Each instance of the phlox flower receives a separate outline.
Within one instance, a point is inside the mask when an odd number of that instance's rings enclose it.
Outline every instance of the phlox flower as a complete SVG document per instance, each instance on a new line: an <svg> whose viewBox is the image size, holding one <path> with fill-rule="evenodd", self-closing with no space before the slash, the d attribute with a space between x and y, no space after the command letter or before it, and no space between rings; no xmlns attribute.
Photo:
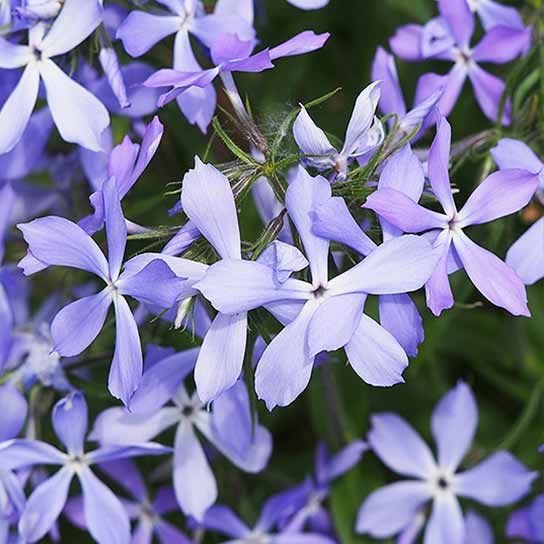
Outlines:
<svg viewBox="0 0 544 544"><path fill-rule="evenodd" d="M0 465L9 471L32 467L36 465L52 465L61 466L60 470L36 487L28 499L19 521L19 532L26 542L36 542L46 534L58 518L65 506L71 482L76 475L83 491L85 518L92 537L101 544L121 543L128 544L130 537L130 527L128 517L121 503L108 487L97 478L90 468L93 464L130 457L165 454L170 450L156 443L147 442L131 446L111 446L99 448L90 452L85 452L84 443L87 430L87 405L82 393L74 392L54 405L52 417L53 427L56 435L66 449L67 454L49 444L38 440L14 439L0 443Z"/></svg>
<svg viewBox="0 0 544 544"><path fill-rule="evenodd" d="M435 271L426 285L427 303L432 312L438 316L442 310L453 307L454 300L449 281L448 275L463 268L480 293L491 302L515 315L529 316L526 291L522 281L512 269L492 253L474 243L464 232L465 228L474 225L484 224L515 212L527 204L536 190L537 182L534 175L522 170L506 170L492 173L478 186L459 211L455 205L448 172L451 137L451 128L446 119L442 117L437 126L437 133L430 150L428 166L431 187L445 213L439 213L425 208L403 193L393 188L380 188L368 197L363 207L374 210L379 216L404 232L424 232L442 255Z"/></svg>
<svg viewBox="0 0 544 544"><path fill-rule="evenodd" d="M209 463L195 431L197 430L238 468L251 473L262 471L268 461L272 446L270 433L259 424L253 425L247 390L241 381L213 401L210 411L201 401L196 393L189 395L182 381L193 369L198 353L199 347L179 353L169 350L164 357L146 370L140 386L132 399L129 412L122 408L110 408L103 412L97 419L91 436L103 444L129 444L147 440L158 435L171 426L176 426L176 433L174 441L173 480L176 497L183 512L201 520L205 512L217 499L217 484Z"/></svg>
<svg viewBox="0 0 544 544"><path fill-rule="evenodd" d="M452 61L454 65L450 72L445 75L430 73L423 75L418 82L415 103L421 103L438 89L443 87L443 93L438 103L441 115L448 116L453 109L467 78L471 81L477 101L486 117L492 121L497 121L499 104L504 90L504 82L479 66L481 62L503 64L513 60L524 52L531 33L530 29L520 29L502 26L496 26L490 29L476 46L471 47L470 43L474 32L475 18L466 0L439 0L438 5L440 17L433 19L423 26L417 25L407 25L399 28L390 42L391 49L400 58L411 61L420 61L426 59L434 59ZM510 124L511 102L507 101L502 120L504 124Z"/></svg>
<svg viewBox="0 0 544 544"><path fill-rule="evenodd" d="M293 132L294 138L301 152L308 155L315 155L315 157L307 157L303 161L306 165L314 167L320 171L334 170L331 181L337 180L342 181L347 177L349 164L355 160L360 159L376 150L384 140L384 132L381 122L375 115L381 92L381 82L378 81L367 86L357 97L351 118L348 125L343 146L340 152L335 149L324 132L313 121L303 105L293 125Z"/></svg>
<svg viewBox="0 0 544 544"><path fill-rule="evenodd" d="M527 506L513 512L509 518L506 531L506 536L515 539L522 539L526 542L532 544L540 544L544 542L544 495L539 495Z"/></svg>
<svg viewBox="0 0 544 544"><path fill-rule="evenodd" d="M64 218L53 216L38 219L18 226L28 244L30 254L18 264L26 273L33 272L36 260L47 265L67 266L93 273L105 282L105 288L97 294L84 297L64 307L55 317L51 325L54 350L63 356L75 356L87 348L95 339L104 325L109 309L113 303L116 319L116 336L115 349L109 376L109 387L111 394L127 403L138 385L142 372L142 358L138 328L125 296L130 296L144 303L156 305L161 308L171 308L184 284L163 261L155 260L135 273L130 271L130 260L126 265L126 269L121 272L126 244L127 230L121 207L115 178L110 178L102 187L103 206L106 227L109 261L92 238L79 226ZM24 268L30 259L30 270Z"/></svg>
<svg viewBox="0 0 544 544"><path fill-rule="evenodd" d="M286 208L302 240L311 271L312 283L288 277L290 273L282 275L282 257L286 254L292 257L295 249L285 243L276 264L230 259L225 258L209 267L204 276L194 287L202 293L220 313L227 315L234 315L262 306L274 310L274 304L292 313L287 325L268 345L258 363L255 378L257 396L265 401L269 409L290 404L306 387L309 382L315 357L321 351L333 351L344 347L351 365L363 380L374 385L389 386L402 381L402 373L408 362L406 354L394 337L363 312L366 299L369 294L388 294L409 292L418 289L425 283L436 266L436 257L429 243L424 239L413 236L401 237L387 242L375 250L361 263L330 281L328 275L329 241L312 233L312 212L331 197L331 185L322 177L313 178L300 166L289 186L286 196ZM296 271L303 265L304 256L298 255ZM223 225L222 236L233 236Z"/></svg>
<svg viewBox="0 0 544 544"><path fill-rule="evenodd" d="M471 389L461 382L441 399L432 414L431 429L437 448L437 459L410 425L397 415L390 413L375 414L371 419L372 426L368 436L369 445L379 458L394 472L413 478L407 481L393 483L371 493L363 503L358 513L356 528L359 533L366 533L378 538L388 538L401 532L409 526L425 504L432 500L432 510L425 531L424 544L465 544L466 525L457 496L474 500L487 506L502 506L514 503L528 493L537 473L528 471L512 454L503 451L494 453L472 468L459 472L459 466L473 441L478 419L477 407Z"/></svg>
<svg viewBox="0 0 544 544"><path fill-rule="evenodd" d="M0 38L0 68L11 69L25 68L17 85L0 110L0 154L10 151L20 139L28 123L38 97L40 80L43 80L46 91L48 106L54 121L63 139L98 152L101 148L101 134L109 124L109 114L101 102L83 87L74 81L57 66L51 59L68 52L76 47L92 33L102 20L102 8L98 0L91 0L82 4L79 0L66 0L61 11L48 30L45 23L36 24L28 31L29 45L16 44Z"/></svg>

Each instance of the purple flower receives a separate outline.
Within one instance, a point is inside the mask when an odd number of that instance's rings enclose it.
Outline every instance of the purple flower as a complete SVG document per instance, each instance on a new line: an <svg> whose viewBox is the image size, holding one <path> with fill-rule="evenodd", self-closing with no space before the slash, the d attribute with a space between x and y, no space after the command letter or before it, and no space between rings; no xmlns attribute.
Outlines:
<svg viewBox="0 0 544 544"><path fill-rule="evenodd" d="M421 103L438 89L443 87L443 94L438 104L441 114L447 117L452 110L457 100L467 77L472 83L477 101L485 115L492 121L496 121L499 113L498 108L504 89L504 82L480 67L479 63L486 62L501 64L509 62L525 51L530 34L530 29L520 29L502 26L497 26L490 29L475 47L470 46L475 24L474 15L466 0L439 0L438 5L441 16L431 20L425 26L415 25L407 25L399 28L396 34L389 42L395 54L406 60L415 61L426 59L435 59L455 62L452 70L446 75L431 73L423 75L419 80L416 92L416 103ZM501 121L506 124L510 124L510 115L511 105L508 101Z"/></svg>
<svg viewBox="0 0 544 544"><path fill-rule="evenodd" d="M137 522L132 537L132 544L152 544L155 535L160 542L173 542L181 544L190 544L191 540L182 533L178 528L162 517L172 512L178 511L178 505L172 487L160 487L154 499L149 496L145 483L135 464L127 459L105 462L98 465L98 469L127 492L131 499L120 499L129 518ZM76 497L67 502L64 513L73 524L84 530L88 530L84 510L83 497Z"/></svg>
<svg viewBox="0 0 544 544"><path fill-rule="evenodd" d="M220 0L216 3L214 14L206 15L201 0L157 0L169 10L159 15L141 11L132 11L118 30L117 37L121 39L127 52L134 57L141 56L157 43L169 35L175 34L173 69L182 72L200 72L201 68L193 52L190 42L190 34L194 35L207 47L211 47L215 39L222 33L232 33L238 35L239 39L254 41L255 33L253 26L253 0ZM198 126L205 133L216 109L216 93L212 85L200 88L193 88L176 97L179 107L189 122Z"/></svg>
<svg viewBox="0 0 544 544"><path fill-rule="evenodd" d="M150 87L172 87L172 89L160 97L158 103L161 107L180 96L188 90L194 87L206 89L212 87L212 82L217 76L221 75L227 93L240 111L245 114L245 108L236 88L232 76L232 72L260 72L274 67L273 61L279 58L304 54L320 49L328 39L330 35L326 33L318 35L311 31L306 31L297 35L278 46L252 54L255 44L254 40L243 41L235 34L226 33L220 35L213 41L210 51L213 67L205 70L160 70L145 81L144 85ZM215 110L215 102L214 107L210 112L210 120Z"/></svg>
<svg viewBox="0 0 544 544"><path fill-rule="evenodd" d="M512 504L526 495L538 473L530 472L510 453L502 451L491 455L473 468L460 472L458 468L474 437L478 418L478 412L472 392L466 384L461 382L444 396L433 412L431 428L437 447L437 461L431 451L409 424L397 415L390 413L377 414L371 417L372 427L367 438L371 447L379 458L393 471L415 479L390 484L371 493L363 503L358 513L356 529L360 533L367 533L378 538L390 537L403 531L412 523L425 503L432 501L433 507L425 532L425 542L433 543L446 541L451 544L461 544L465 542L466 525L457 496L468 498L488 506L502 506Z"/></svg>
<svg viewBox="0 0 544 544"><path fill-rule="evenodd" d="M361 229L351 214L344 200L339 197L332 197L314 210L313 217L313 232L318 236L341 243L351 248L363 256L367 256L378 247ZM379 296L379 313L381 326L394 336L409 356L416 357L418 350L418 346L424 339L423 323L415 304L407 294L385 294ZM389 188L399 190L416 203L422 194L425 180L422 166L419 160L407 145L387 161L382 171L377 189ZM381 218L383 240L388 241L403 233Z"/></svg>
<svg viewBox="0 0 544 544"><path fill-rule="evenodd" d="M229 536L232 540L227 542L242 544L264 543L269 544L335 544L334 540L324 535L316 533L305 533L297 527L287 526L278 532L272 532L274 527L286 506L286 500L290 499L281 493L268 499L264 505L255 526L251 528L238 517L229 507L221 505L213 506L206 512L202 524L204 528Z"/></svg>
<svg viewBox="0 0 544 544"><path fill-rule="evenodd" d="M544 277L544 218L541 218L532 225L511 247L507 252L506 263L513 268L526 285L531 285ZM499 141L497 146L491 149L491 154L501 170L520 169L527 171L534 175L538 183L535 194L540 201L544 203L544 164L526 144L514 139L504 138Z"/></svg>
<svg viewBox="0 0 544 544"><path fill-rule="evenodd" d="M55 433L66 449L67 454L46 443L36 440L18 439L10 440L0 444L0 464L10 471L37 465L59 465L61 469L38 486L29 497L19 521L19 532L26 542L35 542L41 539L53 525L65 506L71 481L74 476L78 477L83 493L85 518L92 537L101 544L116 542L128 544L130 535L129 520L119 500L94 474L89 467L93 464L130 457L150 455L162 455L170 450L156 443L143 443L129 447L125 446L113 446L103 447L90 452L84 452L84 442L87 429L87 405L83 396L77 391L55 404L52 420Z"/></svg>
<svg viewBox="0 0 544 544"><path fill-rule="evenodd" d="M442 118L437 127L437 133L430 150L428 170L432 188L445 213L439 213L423 207L406 195L395 189L381 188L368 197L364 207L375 211L379 216L404 232L424 232L440 253L441 257L437 267L426 286L427 304L436 316L444 309L452 307L455 303L447 275L463 268L480 293L492 303L505 309L514 315L530 316L525 287L515 272L495 255L474 243L464 232L465 227L486 223L515 212L527 204L536 190L537 183L534 176L522 170L507 170L493 173L477 187L459 212L455 206L448 173L451 136L451 128L446 119Z"/></svg>
<svg viewBox="0 0 544 544"><path fill-rule="evenodd" d="M104 411L97 419L91 436L102 443L127 444L150 439L172 426L176 425L173 466L173 478L176 497L182 510L200 520L217 498L217 484L203 449L195 433L196 428L223 454L239 468L247 472L258 472L266 466L272 448L271 437L265 428L252 422L247 390L241 381L214 401L210 411L199 399L196 393L190 396L183 385L183 379L191 372L198 354L198 348L179 353L169 350L169 355L153 365L144 374L140 388L136 391L130 406L132 414L121 408L112 408ZM173 405L164 406L170 399Z"/></svg>
<svg viewBox="0 0 544 544"><path fill-rule="evenodd" d="M419 288L425 283L436 266L436 259L430 244L421 237L407 236L388 241L374 251L360 264L329 281L328 266L329 241L312 233L312 212L331 197L331 185L322 177L313 178L300 166L286 193L287 210L302 240L310 266L312 284L277 273L283 268L280 260L275 267L258 262L225 258L209 267L201 281L194 286L224 315L233 315L263 306L276 315L280 313L286 326L266 348L257 366L255 386L259 398L264 399L269 409L290 404L306 387L310 379L315 356L322 351L333 351L344 347L351 365L361 378L372 385L389 386L403 381L401 374L408 363L405 352L392 335L363 313L367 294L389 294L410 292ZM228 232L224 225L223 236Z"/></svg>
<svg viewBox="0 0 544 544"><path fill-rule="evenodd" d="M517 510L511 514L507 524L506 534L509 538L522 539L532 544L539 544L544 543L544 495L538 495L530 505L521 509Z"/></svg>
<svg viewBox="0 0 544 544"><path fill-rule="evenodd" d="M119 194L114 177L103 185L102 194L108 246L109 261L92 238L79 226L64 218L52 216L41 218L19 226L29 246L29 254L18 265L29 274L27 266L30 262L32 273L36 261L40 264L72 267L93 273L106 283L106 287L97 294L82 298L63 308L52 321L51 330L55 351L64 356L78 355L90 345L102 329L110 306L114 305L116 320L116 335L115 350L109 377L109 389L112 395L127 403L139 384L142 372L142 358L138 328L128 304L124 296L130 296L143 303L169 308L173 305L183 285L183 280L179 279L165 263L159 260L153 260L136 273L131 272L129 260L123 273L121 270L126 243L127 231L119 200Z"/></svg>
<svg viewBox="0 0 544 544"><path fill-rule="evenodd" d="M384 115L396 114L399 130L405 135L410 133L421 123L421 128L411 141L416 141L437 119L435 107L442 95L443 89L438 89L419 104L416 100L412 109L408 113L399 80L395 63L394 57L386 52L383 48L379 47L376 52L372 67L372 79L376 81L382 81L381 88L380 109Z"/></svg>
<svg viewBox="0 0 544 544"><path fill-rule="evenodd" d="M3 106L0 112L0 153L11 151L20 139L28 123L38 97L40 78L45 86L49 109L56 125L63 139L98 152L101 148L101 134L109 124L109 116L107 110L98 99L68 76L50 58L67 53L87 38L102 21L102 8L98 0L91 0L82 4L77 0L66 0L63 8L51 27L46 33L43 24L35 25L29 32L29 45L18 45L0 38L0 68L13 69L25 67L19 82Z"/></svg>
<svg viewBox="0 0 544 544"><path fill-rule="evenodd" d="M304 163L321 171L333 169L334 173L331 177L331 181L337 180L342 181L347 177L349 164L353 161L373 152L383 143L384 133L381 122L375 115L381 92L381 82L377 81L368 86L358 95L347 130L343 146L340 152L335 149L324 132L316 126L303 105L293 125L293 134L296 142L302 153L316 156L304 158Z"/></svg>

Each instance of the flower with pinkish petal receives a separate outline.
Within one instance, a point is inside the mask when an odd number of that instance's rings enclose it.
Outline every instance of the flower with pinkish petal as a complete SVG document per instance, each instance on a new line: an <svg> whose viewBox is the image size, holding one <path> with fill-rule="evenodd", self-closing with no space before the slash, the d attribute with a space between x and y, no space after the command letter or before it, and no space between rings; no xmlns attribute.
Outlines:
<svg viewBox="0 0 544 544"><path fill-rule="evenodd" d="M224 455L240 469L252 473L261 471L266 465L271 452L271 434L259 424L253 425L247 390L241 380L213 402L210 410L200 401L196 393L189 395L183 383L184 378L192 371L198 355L199 347L180 353L169 350L167 356L152 365L144 374L141 385L132 399L129 412L122 408L107 409L97 419L91 436L103 444L131 444L135 441L144 441L158 435L171 426L176 426L173 465L173 477L175 494L182 510L200 520L206 511L217 499L217 484L207 458L195 432L197 430Z"/></svg>
<svg viewBox="0 0 544 544"><path fill-rule="evenodd" d="M20 139L28 123L38 97L40 80L43 81L46 91L48 106L54 121L63 139L95 151L101 150L101 134L109 124L109 115L102 103L86 89L74 81L50 59L68 52L75 48L93 32L102 20L102 7L98 0L90 0L82 4L77 0L66 0L62 9L52 25L48 30L44 23L38 23L28 31L29 41L28 45L19 45L0 38L0 68L9 69L25 68L17 85L0 110L0 154L11 151Z"/></svg>
<svg viewBox="0 0 544 544"><path fill-rule="evenodd" d="M93 239L79 226L64 218L53 216L38 219L18 226L28 244L28 255L18 264L27 274L35 271L36 264L66 266L90 272L102 279L107 286L97 294L82 298L63 308L55 317L51 326L54 350L63 356L75 356L87 348L99 334L105 322L110 306L114 305L116 320L116 336L115 349L109 377L109 387L111 394L127 403L138 386L142 372L142 358L138 327L125 296L130 296L145 304L155 305L161 308L171 308L183 288L184 280L177 277L171 269L161 260L150 260L146 266L136 272L130 269L131 260L126 263L125 270L121 272L127 237L126 225L121 208L116 180L113 176L103 185L101 194L107 235L109 261Z"/></svg>
<svg viewBox="0 0 544 544"><path fill-rule="evenodd" d="M381 82L377 81L366 87L358 96L350 119L341 151L337 151L331 143L325 133L313 121L305 108L301 104L301 110L293 125L293 133L295 141L302 153L311 156L304 159L304 163L321 171L332 170L331 181L337 180L342 181L346 179L350 163L356 160L372 154L382 143L384 139L384 132L381 122L375 115L381 92Z"/></svg>
<svg viewBox="0 0 544 544"><path fill-rule="evenodd" d="M168 10L154 13L137 10L131 12L117 31L117 38L121 39L126 50L132 57L139 57L148 51L157 43L170 35L175 34L174 49L173 70L184 72L201 72L201 67L194 54L190 41L190 35L194 36L207 47L211 47L217 36L223 33L233 33L243 40L255 41L255 31L253 27L253 0L217 0L213 14L206 14L201 0L157 0ZM194 87L176 96L179 107L189 122L198 126L202 132L206 131L215 111L217 99L215 89L210 84L200 87Z"/></svg>
<svg viewBox="0 0 544 544"><path fill-rule="evenodd" d="M497 121L499 113L499 106L505 86L503 81L480 67L481 62L503 64L511 61L525 52L531 36L531 29L496 26L490 29L476 46L471 47L470 43L474 32L475 18L467 0L438 0L440 16L431 20L425 25L407 25L399 28L390 43L393 52L402 59L413 61L432 59L449 61L455 63L452 69L446 76L428 72L420 78L416 91L416 103L421 103L442 87L444 92L437 105L442 115L447 116L453 110L467 77L471 81L477 101L486 117L492 121ZM511 102L507 100L501 121L505 124L510 124Z"/></svg>
<svg viewBox="0 0 544 544"><path fill-rule="evenodd" d="M401 533L411 527L425 503L432 502L432 509L425 531L424 542L428 544L440 543L446 541L450 544L465 544L467 529L474 525L473 520L465 521L457 496L464 497L488 506L504 506L516 502L528 493L537 473L528 471L513 455L504 451L494 453L475 466L460 472L459 467L473 440L478 420L478 411L472 391L466 384L459 382L456 387L446 394L437 405L432 415L431 428L437 447L437 458L410 425L403 418L391 413L374 414L371 418L372 426L368 436L369 445L379 458L393 471L412 479L387 485L371 493L363 503L358 513L356 526L357 532L370 535L377 538L387 538Z"/></svg>
<svg viewBox="0 0 544 544"><path fill-rule="evenodd" d="M61 466L60 470L37 486L28 499L19 521L19 532L26 542L36 542L46 534L60 515L65 505L72 480L76 475L81 485L83 496L85 517L92 537L101 544L119 543L128 544L130 537L130 527L128 517L120 501L105 484L100 481L90 469L91 465L108 461L139 456L160 455L167 453L171 450L155 443L147 442L131 446L106 446L87 453L83 450L87 427L87 405L82 393L74 392L57 403L53 410L52 420L55 433L66 449L67 454L47 443L36 440L14 439L0 443L0 465L9 470L16 470L41 465L52 465Z"/></svg>
<svg viewBox="0 0 544 544"><path fill-rule="evenodd" d="M437 125L437 133L430 150L428 168L432 189L445 213L439 213L423 207L396 189L381 188L368 197L364 207L375 211L379 216L404 232L418 233L423 232L442 255L436 269L426 285L427 303L432 312L436 315L455 304L449 281L448 275L463 268L480 293L491 302L515 315L529 316L526 291L522 281L512 269L492 253L477 245L463 231L467 226L484 224L517 211L528 203L538 186L535 176L524 170L506 170L492 173L479 185L458 212L454 201L448 171L451 135L451 126L444 117Z"/></svg>

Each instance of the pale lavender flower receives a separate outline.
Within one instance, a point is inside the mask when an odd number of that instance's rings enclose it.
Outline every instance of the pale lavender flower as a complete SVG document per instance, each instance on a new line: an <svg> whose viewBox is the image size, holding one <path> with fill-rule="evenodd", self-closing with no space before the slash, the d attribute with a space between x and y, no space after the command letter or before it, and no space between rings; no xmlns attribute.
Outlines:
<svg viewBox="0 0 544 544"><path fill-rule="evenodd" d="M302 240L311 269L312 283L278 275L282 267L280 260L275 268L259 262L225 258L209 267L201 281L194 285L222 315L235 315L263 306L276 315L281 313L287 326L268 345L257 366L255 386L259 397L265 400L269 409L290 404L305 388L310 380L315 356L322 351L333 351L344 347L352 367L364 381L373 385L388 386L404 381L401 375L408 363L407 355L394 337L363 312L366 299L369 294L390 294L414 291L425 283L436 266L436 257L429 243L424 239L414 236L407 236L388 241L374 251L360 264L329 281L328 266L329 241L313 234L311 213L331 197L331 185L322 177L313 178L300 166L287 191L286 200L287 210ZM228 229L223 224L222 235L226 236ZM292 250L283 254L291 255Z"/></svg>
<svg viewBox="0 0 544 544"><path fill-rule="evenodd" d="M507 250L506 263L513 268L526 285L533 284L544 277L544 218L540 218ZM540 202L544 202L544 164L526 144L518 140L504 138L499 141L497 146L491 149L491 155L501 170L516 169L526 170L534 175L538 182L535 195Z"/></svg>
<svg viewBox="0 0 544 544"><path fill-rule="evenodd" d="M216 38L223 33L234 33L241 39L255 41L255 32L253 25L253 0L220 0L216 3L214 13L207 15L200 0L158 0L168 11L156 14L140 11L132 11L118 30L117 37L121 39L127 52L135 58L142 55L167 36L175 34L173 69L184 72L201 72L201 67L194 55L190 41L190 35L195 35L207 48L211 47ZM194 87L177 96L178 105L189 122L198 126L202 132L206 131L216 109L216 95L214 87L209 85L201 88Z"/></svg>
<svg viewBox="0 0 544 544"><path fill-rule="evenodd" d="M409 197L396 189L381 188L368 197L364 207L375 211L379 216L404 232L423 232L442 255L435 271L426 285L427 304L436 316L443 310L452 307L454 302L448 275L463 268L480 293L491 302L515 315L529 316L526 290L521 280L512 269L492 253L474 243L464 232L465 227L484 224L517 211L528 203L536 189L537 183L534 175L522 170L506 170L492 173L474 191L459 212L455 206L448 171L451 136L451 126L443 117L437 125L437 133L430 150L428 167L431 186L444 211L440 213L424 208Z"/></svg>
<svg viewBox="0 0 544 544"><path fill-rule="evenodd" d="M316 157L306 157L303 161L306 165L314 167L320 171L334 170L331 181L337 180L342 181L347 177L349 164L355 160L372 153L382 144L384 137L384 132L381 122L375 115L381 92L381 82L377 81L366 87L358 96L347 129L342 149L338 152L330 142L325 133L313 121L305 108L301 104L301 110L293 125L293 132L294 138L301 152L307 155L312 155Z"/></svg>
<svg viewBox="0 0 544 544"><path fill-rule="evenodd" d="M415 61L426 59L435 59L455 62L452 70L446 75L431 73L423 75L419 80L416 92L416 103L421 103L438 89L443 87L443 95L438 103L438 107L442 115L447 116L452 110L468 77L471 81L477 101L484 114L492 121L497 121L499 113L499 105L505 86L503 81L480 67L479 63L484 62L499 64L510 62L525 51L530 34L530 29L520 29L502 26L497 26L490 29L476 46L471 47L470 42L474 32L475 18L466 0L439 0L440 17L431 20L425 26L415 25L407 25L399 28L396 34L390 41L391 48L396 55L406 60ZM510 123L511 104L508 100L501 121L506 124Z"/></svg>
<svg viewBox="0 0 544 544"><path fill-rule="evenodd" d="M66 502L71 482L76 475L82 487L85 516L92 537L101 544L110 544L115 541L121 544L128 544L130 537L130 527L128 517L119 500L94 474L89 467L93 464L130 457L152 455L163 455L171 450L153 442L146 442L129 446L106 446L87 453L83 450L87 427L87 404L80 392L74 392L57 403L53 410L52 420L55 433L66 449L66 454L51 445L37 440L15 439L0 443L0 464L8 470L15 470L40 465L56 465L61 467L59 471L37 486L27 501L19 521L19 532L26 542L35 542L41 539L49 530L62 512Z"/></svg>
<svg viewBox="0 0 544 544"><path fill-rule="evenodd" d="M367 256L378 247L364 232L352 216L344 200L340 197L332 197L313 211L313 232L318 236L344 244L363 256ZM379 295L379 312L380 324L395 337L409 356L416 357L418 350L418 346L424 339L423 323L416 305L406 293ZM399 190L416 203L419 199L423 191L425 179L422 164L407 144L405 147L388 160L382 171L377 189L389 188ZM385 242L401 235L401 231L381 218L382 234Z"/></svg>
<svg viewBox="0 0 544 544"><path fill-rule="evenodd" d="M509 517L506 534L509 538L522 539L526 542L532 544L540 544L544 543L544 495L539 495L533 500L531 504L521 509L514 511Z"/></svg>
<svg viewBox="0 0 544 544"><path fill-rule="evenodd" d="M424 504L432 500L432 511L425 530L425 543L432 544L445 541L451 544L465 544L466 525L457 496L469 498L487 506L504 506L516 502L528 493L538 473L528 471L513 455L504 451L494 453L472 468L459 472L459 465L469 449L475 434L478 418L477 407L471 389L461 382L442 398L433 412L431 428L437 447L437 460L414 429L400 417L391 413L377 414L371 417L372 427L368 436L369 444L378 457L393 471L415 479L390 484L371 493L363 503L358 514L356 528L359 533L366 533L378 538L387 538L400 533L412 524Z"/></svg>
<svg viewBox="0 0 544 544"><path fill-rule="evenodd" d="M158 435L171 426L176 426L173 465L173 482L178 503L183 511L201 521L205 511L217 500L217 484L207 458L195 432L196 429L238 468L251 473L259 472L266 466L272 447L271 435L263 426L253 423L247 390L242 381L218 397L208 409L199 399L197 394L189 395L182 381L193 369L200 348L194 348L177 354L171 349L167 356L154 364L145 372L142 381L131 402L129 412L122 408L112 408L105 411L97 418L92 434L93 438L104 444L131 444L137 441L144 441Z"/></svg>
<svg viewBox="0 0 544 544"><path fill-rule="evenodd" d="M64 356L75 356L87 348L95 339L104 325L110 306L114 305L116 320L116 343L109 379L110 393L127 403L138 385L142 372L142 358L138 328L125 296L130 296L141 302L170 309L183 287L183 283L162 260L152 260L138 272L131 271L130 261L126 263L125 271L121 272L126 244L126 225L122 212L115 177L103 184L102 195L107 237L109 261L92 238L79 226L64 218L52 216L38 219L18 226L29 246L29 254L18 264L27 274L34 271L36 262L41 264L73 267L93 273L105 282L105 288L97 294L82 298L63 308L56 316L52 323L51 328L55 351Z"/></svg>
<svg viewBox="0 0 544 544"><path fill-rule="evenodd" d="M90 0L82 5L78 0L66 0L64 6L48 31L44 23L39 23L29 30L29 45L15 44L0 38L0 68L15 69L24 67L23 73L17 85L3 106L0 115L0 154L10 151L20 139L28 123L38 97L40 79L45 84L48 106L54 121L63 139L97 151L101 149L101 134L109 124L109 116L107 110L99 100L60 69L51 59L68 52L77 46L89 36L101 22L102 8L98 0Z"/></svg>

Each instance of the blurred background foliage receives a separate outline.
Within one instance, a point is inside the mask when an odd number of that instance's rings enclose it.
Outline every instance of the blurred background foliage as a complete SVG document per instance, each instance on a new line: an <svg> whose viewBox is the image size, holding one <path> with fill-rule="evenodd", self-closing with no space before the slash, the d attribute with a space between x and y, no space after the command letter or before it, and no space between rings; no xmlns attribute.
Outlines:
<svg viewBox="0 0 544 544"><path fill-rule="evenodd" d="M355 438L364 438L369 426L369 415L386 410L401 414L430 441L430 414L438 399L461 378L474 387L480 411L480 422L474 447L465 460L465 468L498 448L508 448L531 467L542 472L544 464L536 449L544 442L544 289L540 284L529 288L529 303L533 319L515 318L483 301L462 270L451 278L457 305L437 319L424 307L424 295L415 297L424 317L426 340L405 374L406 383L386 390L366 386L346 364L343 353L333 354L333 363L316 368L310 388L291 406L268 413L259 402L260 419L274 434L274 451L269 468L255 477L243 474L219 456L215 464L221 501L231 506L250 523L255 520L266 497L302 480L313 468L313 458L317 441L325 441L334 451ZM425 22L437 12L434 0L332 0L326 8L313 12L299 11L283 0L257 0L257 29L263 46L274 45L305 29L331 33L331 39L320 52L278 61L276 69L259 74L236 76L241 95L247 96L258 124L265 136L273 135L287 114L300 102L307 102L341 86L341 91L312 111L312 116L325 131L342 139L357 94L370 82L371 65L377 46L386 46L398 26L411 22ZM146 225L175 225L179 218L168 218L167 212L179 196L164 193L177 188L185 172L192 166L194 154L203 154L211 138L188 124L174 103L158 113L165 126L165 136L156 158L124 203L126 217ZM369 452L360 465L334 483L330 503L341 544L374 542L353 533L356 512L368 492L396 478ZM91 403L92 416L112 402L104 388L114 331L111 323L85 355L92 362L90 382L82 385ZM542 210L536 208L495 224L473 228L469 234L503 257L507 248ZM451 117L454 142L492 128L480 112L468 83ZM461 189L457 200L462 202L493 165L485 153L501 133L496 133L477 153L471 153L456 171L452 181ZM192 343L189 332L172 331L167 324L156 321L143 326L142 341L175 346L180 349ZM427 71L446 73L448 64L396 62L407 103L411 103L418 76ZM521 121L503 133L519 137L542 153L542 114L532 114L528 128ZM66 291L85 277L49 270L37 280L34 296L41 299L48 288L62 281ZM244 240L256 241L262 227L250 198L244 200L240 209ZM165 40L144 58L158 67L170 66L172 44ZM478 508L494 525L497 542L502 542L507 510ZM519 89L531 71L540 70L542 57L537 50L528 66L515 75L511 88ZM230 162L233 158L217 137L208 158L213 163ZM520 99L538 110L542 107L537 78ZM115 119L113 128L118 142L128 128L125 120ZM534 18L536 2L512 3ZM86 542L87 535L68 528L69 542ZM508 77L515 69L515 63L493 72ZM242 146L244 142L225 120L224 126ZM146 245L138 241L129 247L128 256ZM541 478L534 486L535 493L544 491ZM151 473L156 460L141 464ZM221 540L205 534L203 543ZM160 441L171 444L172 437L167 434ZM427 147L429 136L417 145ZM368 307L376 314L375 300ZM228 108L224 95L219 102ZM43 396L35 409L47 401Z"/></svg>

